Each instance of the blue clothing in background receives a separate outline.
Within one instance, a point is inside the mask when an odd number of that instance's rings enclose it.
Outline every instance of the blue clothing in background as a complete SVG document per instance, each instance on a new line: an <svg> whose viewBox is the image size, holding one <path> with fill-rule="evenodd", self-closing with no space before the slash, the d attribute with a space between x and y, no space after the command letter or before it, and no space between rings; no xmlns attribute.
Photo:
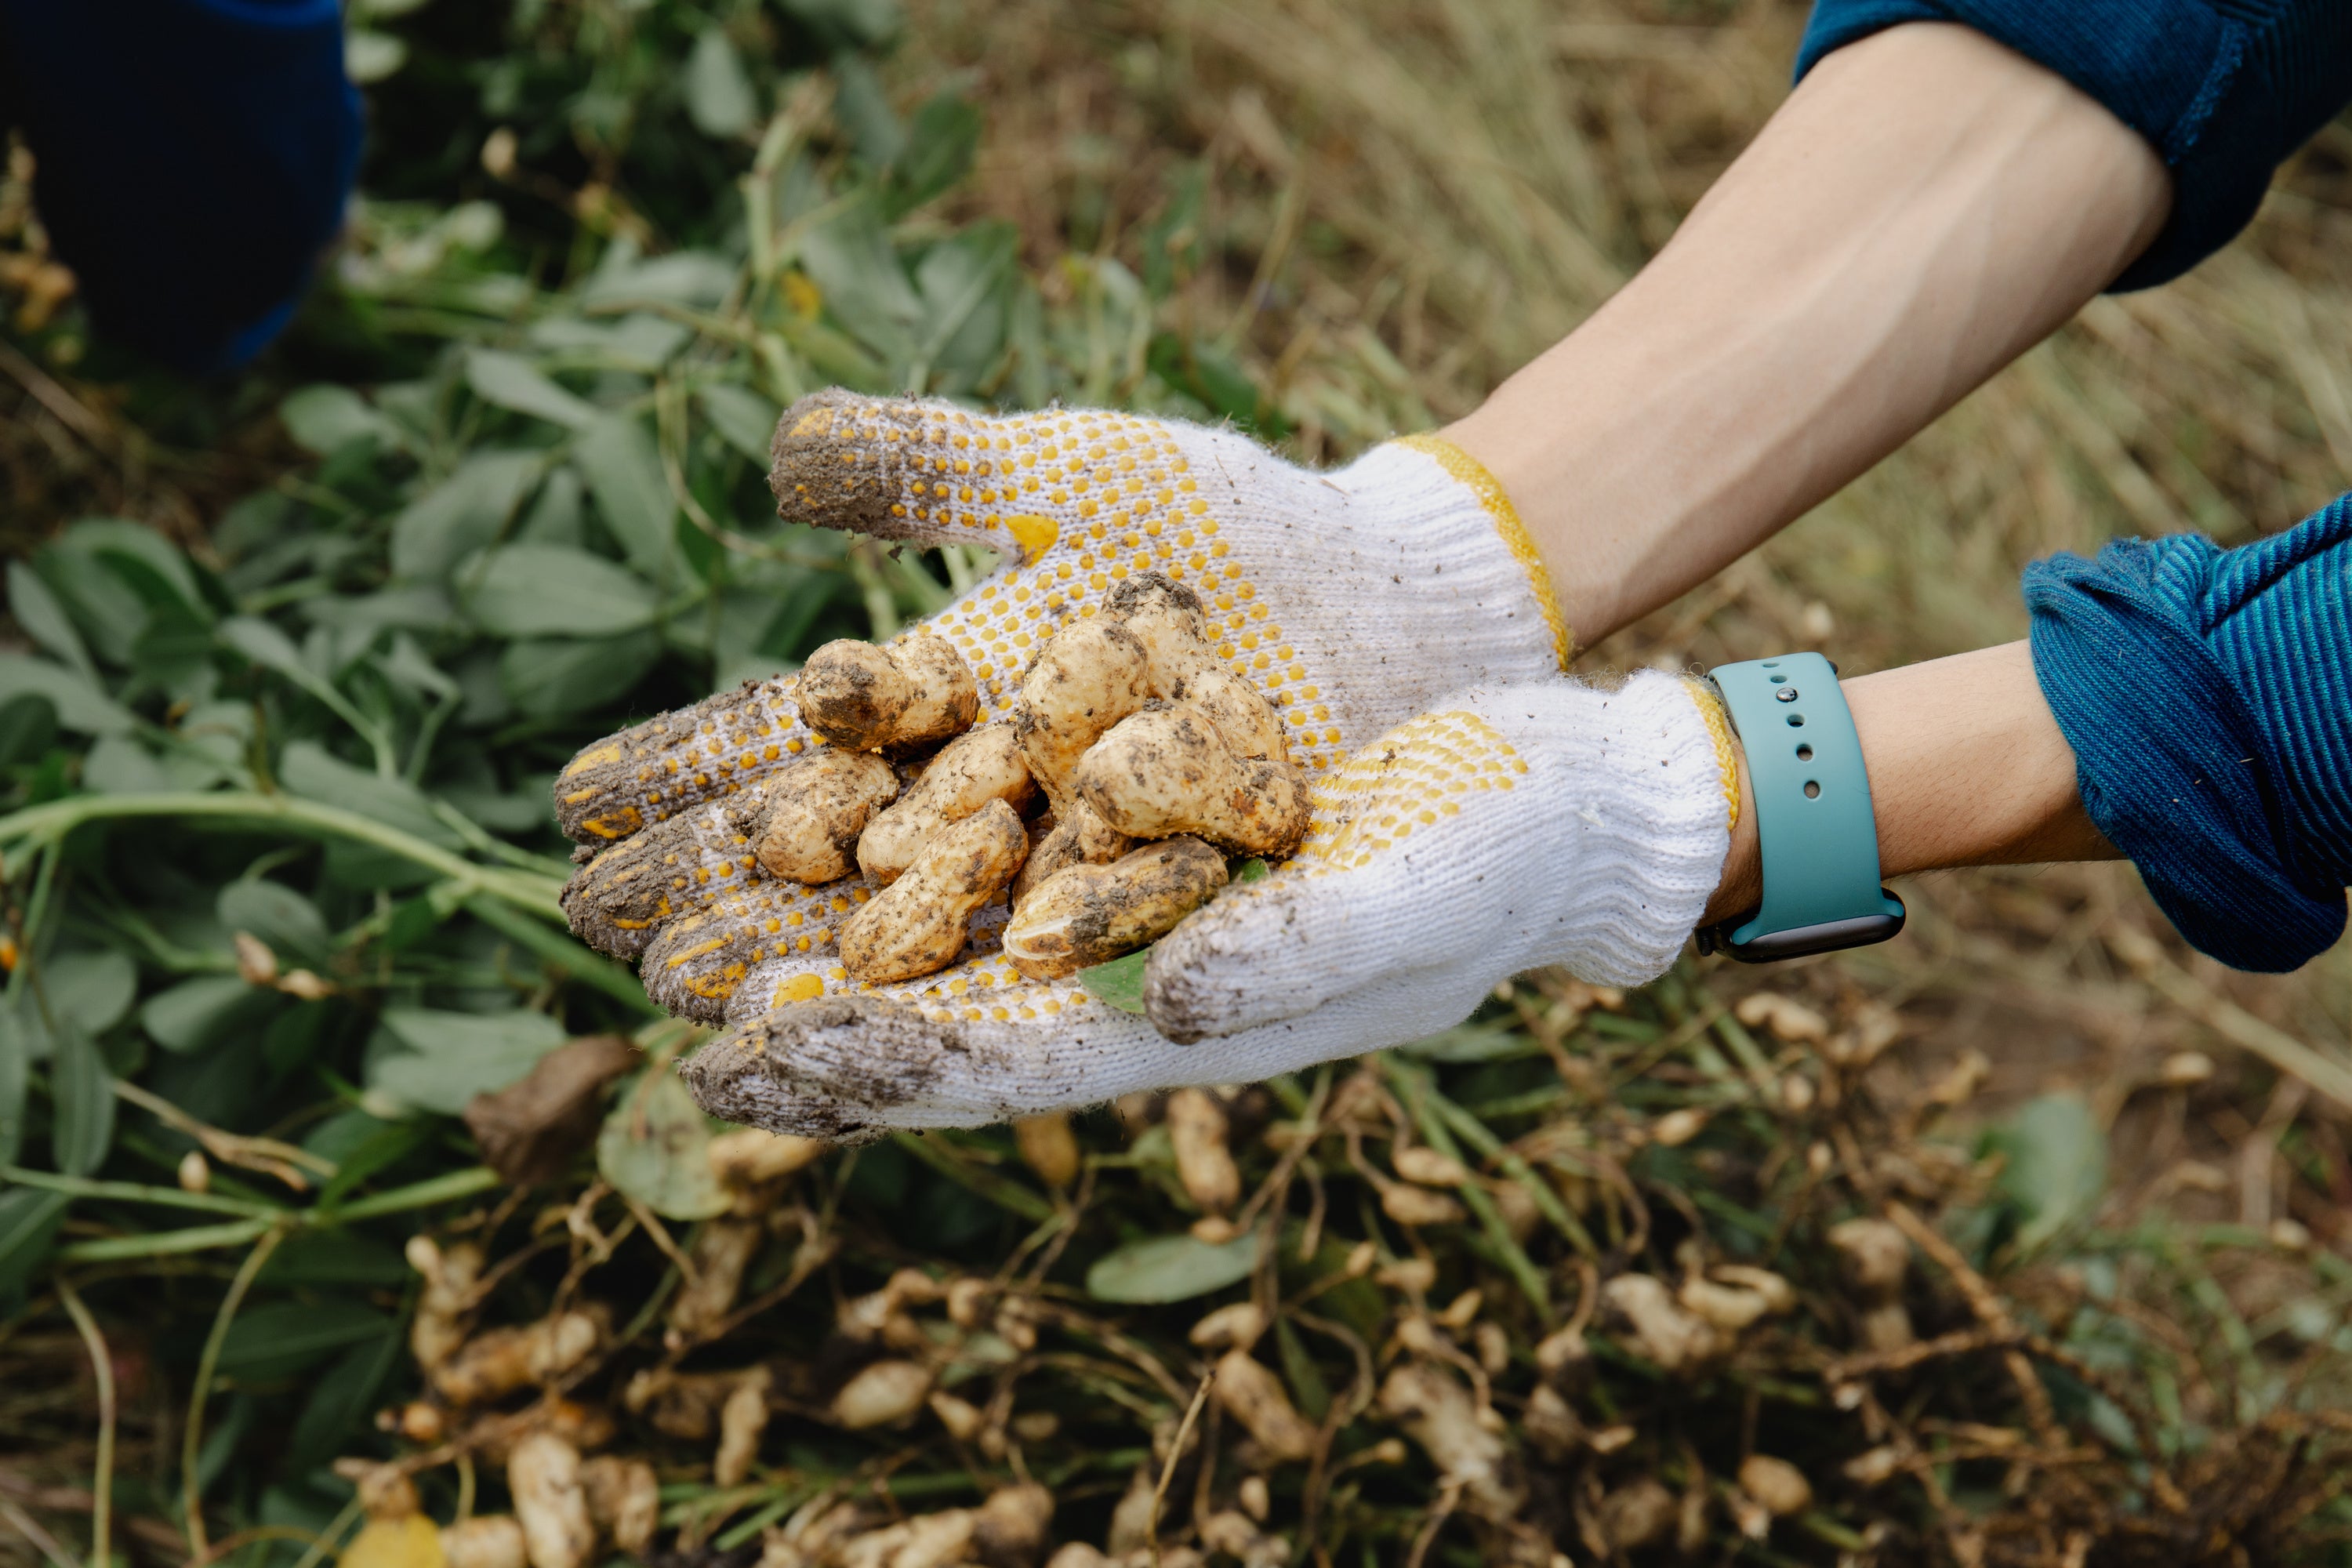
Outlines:
<svg viewBox="0 0 2352 1568"><path fill-rule="evenodd" d="M289 319L321 249L339 227L358 164L362 126L360 100L345 75L338 0L0 0L0 118L21 131L37 160L36 200L58 257L72 268L100 331L168 363L197 374L230 369L251 358Z"/></svg>
<svg viewBox="0 0 2352 1568"><path fill-rule="evenodd" d="M2091 818L2137 865L2159 906L2193 946L2237 968L2277 973L2297 967L2335 943L2347 925L2346 887L2352 884L2352 496L2346 496L2284 534L2227 552L2197 534L2116 542L2091 561L2065 554L2030 566L2023 580L2037 679L2076 756L2078 790Z"/></svg>
<svg viewBox="0 0 2352 1568"><path fill-rule="evenodd" d="M2276 167L2352 99L2352 0L1818 0L1798 60L1800 77L1827 53L1870 34L1906 21L1965 23L2044 66L2102 103L2151 143L2173 175L2175 201L2165 230L2114 285L2118 289L2147 287L2174 278L2227 243L2252 218Z"/></svg>

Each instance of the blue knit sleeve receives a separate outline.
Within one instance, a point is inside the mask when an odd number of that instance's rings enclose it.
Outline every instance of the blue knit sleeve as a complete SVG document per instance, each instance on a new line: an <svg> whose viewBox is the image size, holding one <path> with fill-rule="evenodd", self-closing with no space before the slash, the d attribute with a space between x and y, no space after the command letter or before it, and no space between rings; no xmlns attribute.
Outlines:
<svg viewBox="0 0 2352 1568"><path fill-rule="evenodd" d="M233 368L257 353L289 320L320 251L340 226L359 156L362 110L344 70L339 0L0 0L0 109L23 132L37 159L36 196L45 224L101 332L163 362L197 374Z"/></svg>
<svg viewBox="0 0 2352 1568"><path fill-rule="evenodd" d="M2111 543L2094 562L2065 554L2030 566L2023 581L2037 679L2077 759L2077 788L2092 819L2136 863L2157 902L2193 946L2237 968L2277 973L2297 967L2335 943L2347 925L2346 887L2352 884L2352 496L2346 496L2284 534L2228 552L2196 535Z"/></svg>
<svg viewBox="0 0 2352 1568"><path fill-rule="evenodd" d="M2113 286L2118 290L2150 286L2176 277L2226 244L2253 217L2275 168L2352 98L2352 5L2339 0L1817 0L1798 58L1799 77L1830 51L1885 27L1914 20L1964 23L2052 69L2102 103L2150 143L2173 174L2175 205L2164 231Z"/></svg>

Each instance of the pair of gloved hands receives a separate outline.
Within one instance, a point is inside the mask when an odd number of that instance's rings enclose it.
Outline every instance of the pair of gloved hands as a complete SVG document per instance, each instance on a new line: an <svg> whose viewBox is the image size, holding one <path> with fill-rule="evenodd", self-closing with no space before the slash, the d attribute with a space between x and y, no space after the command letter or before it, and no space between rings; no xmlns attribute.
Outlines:
<svg viewBox="0 0 2352 1568"><path fill-rule="evenodd" d="M1151 950L1144 991L1150 1020L1112 1008L1075 982L1025 980L984 942L943 973L874 988L845 979L832 944L856 895L855 882L814 890L767 877L747 841L764 790L805 747L787 676L724 694L587 748L557 780L558 814L567 833L598 850L566 892L575 929L605 951L638 958L649 995L675 1013L736 1026L688 1063L688 1083L712 1113L787 1132L840 1138L887 1127L971 1126L1179 1084L1250 1081L1423 1037L1465 1019L1498 979L1549 963L1598 984L1638 984L1664 970L1699 920L1722 868L1738 798L1732 739L1712 698L1690 680L1648 670L1609 690L1563 678L1570 643L1542 566L1502 490L1467 454L1430 437L1392 441L1331 474L1300 469L1234 432L1097 410L983 416L946 405L823 394L794 405L780 424L771 479L783 515L892 539L984 544L1005 556L1000 570L925 625L958 647L979 679L982 721L1010 712L1024 668L1052 631L1134 572L1160 571L1200 595L1222 657L1270 697L1313 786L1314 825L1301 852L1265 879L1228 887Z"/></svg>

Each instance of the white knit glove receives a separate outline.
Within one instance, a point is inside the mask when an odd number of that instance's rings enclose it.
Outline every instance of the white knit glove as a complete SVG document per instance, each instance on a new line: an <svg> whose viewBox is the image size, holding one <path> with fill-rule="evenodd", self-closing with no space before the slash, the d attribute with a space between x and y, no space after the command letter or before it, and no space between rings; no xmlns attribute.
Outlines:
<svg viewBox="0 0 2352 1568"><path fill-rule="evenodd" d="M983 720L1009 711L1024 665L1054 630L1136 571L1159 570L1201 595L1223 656L1268 694L1311 781L1328 784L1356 749L1460 689L1494 689L1459 706L1482 713L1509 682L1532 687L1528 714L1584 692L1557 680L1569 642L1541 565L1502 491L1467 455L1427 437L1390 443L1329 475L1297 468L1234 433L1115 413L1064 410L991 419L944 405L824 394L794 405L780 426L772 480L784 515L893 538L986 544L1008 557L1001 569L926 625L960 648L979 679ZM776 1128L835 1135L878 1125L966 1125L1169 1083L1253 1078L1424 1033L1464 1016L1485 986L1460 972L1365 1018L1434 1020L1392 1037L1348 1021L1363 1003L1335 977L1291 977L1330 1001L1313 1027L1282 1026L1283 1052L1247 1044L1181 1048L1067 981L1031 982L1009 969L983 921L970 956L943 973L871 991L846 979L831 950L841 921L866 894L855 881L814 890L767 878L749 848L767 784L809 742L787 676L730 691L585 749L557 781L557 809L567 833L603 850L565 894L575 929L604 951L636 957L650 996L686 1016L754 1026L702 1051L689 1078L709 1109ZM1496 734L1527 734L1526 761L1543 755L1540 737L1509 700L1489 719ZM1188 1030L1251 1023L1231 1004L1201 1009ZM1668 956L1696 919L1696 906L1663 947ZM1268 1017L1312 1005L1295 991ZM1710 888L1723 848L1717 841L1703 875ZM1318 809L1318 842L1336 817ZM1699 710L1680 695L1685 728Z"/></svg>
<svg viewBox="0 0 2352 1568"><path fill-rule="evenodd" d="M800 401L779 424L771 482L783 516L899 540L982 544L1003 553L1003 565L924 626L954 644L976 673L982 721L1011 711L1023 669L1055 630L1136 572L1159 571L1200 595L1221 657L1266 692L1309 779L1448 692L1481 681L1528 681L1557 674L1570 650L1545 572L1502 490L1468 455L1429 437L1390 443L1329 475L1297 468L1234 432L1115 413L1064 410L992 418L942 404L876 400L831 391ZM603 855L575 876L563 902L583 939L616 956L638 957L648 995L673 1013L717 1023L747 984L760 1008L814 992L774 997L772 960L829 952L842 919L867 891L855 880L815 890L768 877L748 843L766 784L812 743L795 707L793 676L729 690L583 749L558 778L554 795L563 831Z"/></svg>
<svg viewBox="0 0 2352 1568"><path fill-rule="evenodd" d="M1180 1084L1250 1081L1421 1037L1465 1019L1498 979L1551 963L1596 983L1638 984L1664 970L1697 922L1722 870L1735 804L1732 741L1713 698L1681 678L1643 671L1613 693L1563 680L1465 690L1391 731L1318 781L1312 831L1298 856L1264 880L1230 887L1156 945L1146 967L1150 1021L1112 1009L1071 984L1024 981L992 952L924 980L871 989L845 984L821 958L788 959L754 972L761 994L807 986L814 998L766 1011L748 985L730 1019L742 1026L694 1056L684 1069L698 1100L714 1114L784 1131L835 1138L884 1127L972 1126Z"/></svg>

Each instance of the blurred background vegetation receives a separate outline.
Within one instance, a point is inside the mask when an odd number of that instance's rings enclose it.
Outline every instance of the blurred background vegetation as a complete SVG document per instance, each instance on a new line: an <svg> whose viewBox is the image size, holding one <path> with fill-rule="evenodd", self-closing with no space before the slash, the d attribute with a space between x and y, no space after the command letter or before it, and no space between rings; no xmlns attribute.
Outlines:
<svg viewBox="0 0 2352 1568"><path fill-rule="evenodd" d="M1081 1117L1082 1184L1044 1181L1003 1132L888 1142L803 1172L739 1276L762 1313L658 1327L721 1225L699 1121L662 1073L687 1038L561 927L548 778L583 741L845 636L884 637L984 567L964 552L892 552L775 519L761 477L777 409L827 384L1026 407L1057 399L1232 421L1316 463L1458 415L1637 269L1781 96L1803 8L1789 0L352 0L351 60L371 100L372 145L348 233L289 339L233 385L173 382L91 338L32 213L21 150L0 184L0 530L10 617L0 636L0 1557L315 1563L360 1515L336 1456L408 1457L431 1513L500 1507L488 1436L419 1446L377 1422L420 1389L403 1333L419 1287L402 1244L428 1227L509 1259L481 1291L484 1321L530 1321L592 1289L613 1318L596 1358L554 1383L593 1405L645 1368L776 1367L776 1421L752 1475L719 1485L704 1444L619 1421L662 1477L664 1551L740 1565L813 1498L964 1504L1018 1474L1054 1489L1064 1538L1107 1544L1131 1475L1177 1458L1165 1540L1193 1551L1252 1459L1175 1436L1204 1360L1186 1328L1235 1292L1279 1309L1271 1354L1346 1481L1273 1468L1272 1532L1297 1563L1659 1553L1762 1562L2347 1562L2340 1411L2351 1388L2351 950L2284 978L2230 975L2181 949L2118 867L1921 878L1901 943L1760 974L1693 966L1628 999L1536 977L1425 1048L1223 1098L1258 1229L1162 1256L1204 1213L1150 1105ZM2192 526L2232 543L2286 525L2342 489L2352 456L2352 129L2335 124L2288 170L2252 234L2175 286L2102 301L1885 465L1721 578L1585 656L1589 671L1833 641L1853 670L2018 636L2017 570L2038 553ZM995 1414L994 1447L926 1426L849 1436L824 1411L862 1356L833 1310L903 1266L991 1279L1055 1328L947 1350L940 1376ZM510 1184L459 1115L570 1040L631 1036L654 1065L610 1088L604 1136ZM1779 1269L1805 1299L1796 1320L1679 1369L1594 1307L1604 1278L1699 1279L1725 1261ZM1437 1343L1492 1384L1517 1490L1483 1495L1422 1437L1402 1466L1382 1458L1374 1362ZM1906 1289L1921 1336L1959 1336L1865 1398L1854 1346L1868 1303L1829 1234L1899 1205L1937 1226ZM1408 1224L1386 1199L1416 1142L1475 1167L1452 1223ZM1758 1451L1798 1462L1815 1503L1759 1534L1730 1478ZM1534 1348L1566 1323L1592 1326L1596 1362L1538 1367ZM1564 1391L1588 1436L1532 1423L1538 1386ZM1379 1286L1339 1267L1359 1237L1376 1244ZM2033 1379L2001 1357L2037 1335Z"/></svg>

